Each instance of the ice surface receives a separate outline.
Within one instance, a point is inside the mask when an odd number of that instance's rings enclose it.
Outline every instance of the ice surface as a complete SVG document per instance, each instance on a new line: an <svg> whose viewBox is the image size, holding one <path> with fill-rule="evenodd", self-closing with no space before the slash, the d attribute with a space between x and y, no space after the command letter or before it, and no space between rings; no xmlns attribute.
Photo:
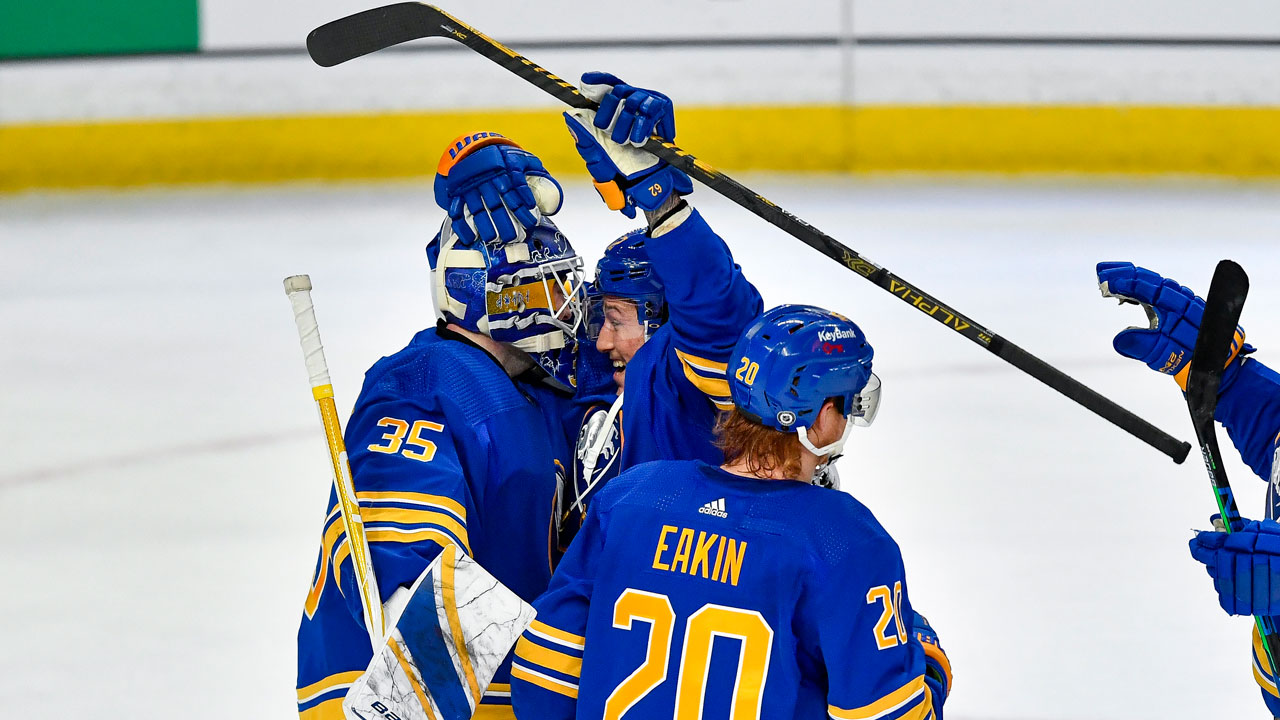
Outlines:
<svg viewBox="0 0 1280 720"><path fill-rule="evenodd" d="M5 440L0 496L7 520L0 525L0 704L6 717L25 717L54 706L63 717L290 717L294 712L294 636L314 561L329 480L326 455L281 278L309 272L340 408L350 408L366 367L432 321L423 246L441 218L426 184L331 185L0 196L0 429ZM1204 527L1214 502L1195 457L1181 467L753 216L701 189L693 197L771 303L808 302L845 312L863 327L875 348L885 399L874 428L855 433L841 467L845 486L874 510L905 551L913 602L936 626L956 669L949 719L1218 718L1264 716L1249 669L1248 621L1221 614L1206 576L1185 551L1190 527ZM1130 258L1205 292L1215 261L1228 256L1242 263L1255 282L1243 321L1262 359L1280 365L1280 329L1269 313L1280 306L1280 186L1185 181L1143 185L1040 181L784 179L746 178L779 203L985 325L1186 440L1194 437L1174 383L1114 354L1109 338L1123 326L1145 322L1139 309L1100 299L1091 269L1098 260ZM574 181L560 223L590 263L607 242L632 226ZM1247 515L1260 510L1263 486L1233 457L1229 468Z"/></svg>

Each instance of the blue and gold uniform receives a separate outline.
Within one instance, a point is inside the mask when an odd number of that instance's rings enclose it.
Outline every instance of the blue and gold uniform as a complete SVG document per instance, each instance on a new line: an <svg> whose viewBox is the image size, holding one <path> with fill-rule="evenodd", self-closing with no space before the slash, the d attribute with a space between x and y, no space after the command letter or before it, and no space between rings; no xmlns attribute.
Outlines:
<svg viewBox="0 0 1280 720"><path fill-rule="evenodd" d="M366 528L375 576L384 602L398 587L410 585L446 544L455 543L515 593L531 603L546 587L552 570L554 536L552 515L558 481L570 456L565 433L565 420L575 414L568 396L527 375L510 379L492 356L442 325L418 333L405 349L376 363L369 371L346 432L355 489ZM341 703L348 687L367 667L372 655L336 499L331 491L321 550L298 635L298 709L303 720L342 719ZM509 717L509 661L502 666L480 704L476 717Z"/></svg>
<svg viewBox="0 0 1280 720"><path fill-rule="evenodd" d="M518 642L512 670L512 694L517 717L529 720L588 718L825 718L844 720L921 720L935 718L935 701L925 679L925 652L910 630L913 617L899 548L865 506L846 494L796 481L747 479L698 461L652 462L626 471L600 492L577 539L558 567L546 594L535 603L539 616Z"/></svg>
<svg viewBox="0 0 1280 720"><path fill-rule="evenodd" d="M1214 418L1223 425L1245 463L1261 478L1269 481L1266 504L1266 517L1270 520L1280 520L1280 412L1280 375L1257 360L1246 358L1220 392ZM1280 692L1256 626L1253 632L1253 668L1255 679L1262 689L1265 702L1273 715L1280 716Z"/></svg>
<svg viewBox="0 0 1280 720"><path fill-rule="evenodd" d="M650 261L663 286L669 316L667 322L655 331L627 364L625 401L622 411L621 470L652 460L697 459L717 465L722 461L720 451L714 446L712 433L719 411L732 409L726 374L731 352L742 330L764 310L760 294L744 276L724 241L712 230L696 209L686 207L649 235L645 245Z"/></svg>

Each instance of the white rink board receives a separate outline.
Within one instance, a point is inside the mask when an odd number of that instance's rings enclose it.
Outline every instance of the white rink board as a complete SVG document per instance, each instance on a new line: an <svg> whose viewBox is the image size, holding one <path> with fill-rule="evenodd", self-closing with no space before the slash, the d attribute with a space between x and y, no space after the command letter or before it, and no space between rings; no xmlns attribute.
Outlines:
<svg viewBox="0 0 1280 720"><path fill-rule="evenodd" d="M900 35L1089 36L1274 38L1280 34L1280 14L1272 0L1222 0L1210 4L1199 0L1020 0L965 0L787 0L652 0L640 6L629 0L436 0L437 5L493 37L520 40L740 37L798 37L835 35L848 23L861 35ZM254 0L201 0L201 47L217 49L298 45L312 27L355 12L385 4L390 0L275 0L265 4Z"/></svg>
<svg viewBox="0 0 1280 720"><path fill-rule="evenodd" d="M682 107L773 105L994 104L1280 106L1280 48L1042 47L860 47L848 55L829 45L816 47L545 50L530 53L535 60L562 77L576 80L583 71L606 69L635 84L663 89ZM148 58L0 65L0 124L235 116L559 108L553 99L472 53L450 50L420 53L391 52L368 56L334 68L318 68L304 55L261 58Z"/></svg>
<svg viewBox="0 0 1280 720"><path fill-rule="evenodd" d="M7 441L0 493L7 520L1 525L0 696L7 717L30 717L54 707L65 717L290 717L294 711L294 638L317 547L330 472L281 278L308 272L340 408L350 409L366 367L432 322L423 246L440 219L426 184L255 187L135 193L29 194L0 197L0 362L8 383L0 398L0 429ZM693 197L771 304L806 301L847 313L868 332L886 389L876 425L855 434L841 466L847 488L870 506L904 549L913 601L936 626L956 668L950 720L1038 720L1262 717L1263 708L1249 671L1248 621L1221 615L1206 575L1187 555L1188 528L1206 526L1213 498L1197 461L1176 465L885 293L701 188ZM1193 433L1173 382L1113 353L1111 335L1143 314L1099 297L1091 269L1098 259L1134 259L1204 291L1216 260L1232 256L1250 272L1255 285L1242 319L1261 358L1279 366L1280 186L1223 183L1116 185L1021 180L1006 184L925 180L745 178L746 183L983 324L1187 440ZM591 190L573 184L560 223L589 262L631 223L604 210ZM1228 467L1246 513L1258 513L1263 488L1231 453Z"/></svg>

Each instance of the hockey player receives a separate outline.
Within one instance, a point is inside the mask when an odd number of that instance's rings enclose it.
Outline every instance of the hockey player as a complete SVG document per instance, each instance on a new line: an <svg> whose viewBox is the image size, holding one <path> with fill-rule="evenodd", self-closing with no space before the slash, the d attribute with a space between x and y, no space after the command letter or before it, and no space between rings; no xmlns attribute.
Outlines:
<svg viewBox="0 0 1280 720"><path fill-rule="evenodd" d="M596 268L595 282L589 294L589 335L612 362L619 395L586 416L580 436L573 506L583 513L591 493L617 471L651 460L696 459L718 465L722 454L715 446L712 430L720 412L732 408L726 375L729 355L740 331L764 309L758 291L744 277L727 246L684 197L692 192L692 183L685 173L639 148L653 133L671 142L675 136L675 118L671 100L661 93L634 87L607 73L592 72L582 75L581 92L599 103L598 111L578 110L565 114L565 121L606 205L632 218L642 211L648 227L629 232L610 245Z"/></svg>
<svg viewBox="0 0 1280 720"><path fill-rule="evenodd" d="M1269 480L1264 521L1245 521L1230 534L1217 531L1200 532L1189 542L1193 558L1207 566L1225 612L1235 615L1280 615L1280 522L1280 411L1280 375L1248 355L1255 349L1244 342L1244 330L1238 328L1221 382L1215 419L1222 424L1245 462L1261 479ZM1097 265L1097 275L1103 295L1143 305L1152 323L1146 328L1129 328L1116 335L1113 346L1122 355L1142 361L1155 370L1172 376L1184 392L1205 303L1187 288L1152 271L1122 262L1104 262ZM1280 692L1256 628L1253 636L1254 674L1271 715L1280 717Z"/></svg>
<svg viewBox="0 0 1280 720"><path fill-rule="evenodd" d="M556 570L548 592L536 602L537 618L518 643L512 669L513 704L520 720L729 717L739 720L765 718L910 719L939 718L951 681L949 662L929 624L912 611L899 548L865 506L849 495L811 484L818 468L840 453L852 425L869 425L877 410L879 382L871 372L872 349L859 329L847 318L809 306L784 305L770 310L745 329L731 356L744 370L730 380L734 409L718 426L723 465L695 461L656 461L628 469L599 492L580 534Z"/></svg>
<svg viewBox="0 0 1280 720"><path fill-rule="evenodd" d="M488 132L461 137L443 156L436 186L437 200L452 216L427 248L438 325L418 333L404 349L380 360L368 372L345 435L355 488L369 542L373 566L389 626L407 597L407 589L446 544L455 544L527 602L547 588L553 561L553 505L565 466L572 461L565 423L572 410L573 342L581 317L581 260L551 221L533 215L557 210L560 191L535 158L510 140ZM341 702L348 688L372 658L335 496L331 493L320 555L298 636L298 709L307 720L342 718ZM474 697L478 717L511 717L506 662L482 699ZM481 197L476 188L492 188L498 180L509 189L506 204ZM509 241L500 240L497 227L509 234Z"/></svg>

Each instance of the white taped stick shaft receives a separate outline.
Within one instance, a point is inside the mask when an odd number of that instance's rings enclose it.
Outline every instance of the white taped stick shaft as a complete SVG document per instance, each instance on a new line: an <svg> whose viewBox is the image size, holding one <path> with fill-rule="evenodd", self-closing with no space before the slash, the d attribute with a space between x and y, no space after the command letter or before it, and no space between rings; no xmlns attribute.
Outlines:
<svg viewBox="0 0 1280 720"><path fill-rule="evenodd" d="M310 292L312 288L309 276L305 275L287 277L284 282L286 293L290 299L311 387L320 387L331 383Z"/></svg>
<svg viewBox="0 0 1280 720"><path fill-rule="evenodd" d="M341 520L350 550L350 557L360 594L365 623L373 649L377 651L382 645L385 634L380 595L372 567L370 553L343 439L341 424L336 411L333 394L310 294L312 286L308 275L297 275L285 279L284 286L292 305L312 389L326 437L326 444L332 466L335 489L339 504Z"/></svg>

